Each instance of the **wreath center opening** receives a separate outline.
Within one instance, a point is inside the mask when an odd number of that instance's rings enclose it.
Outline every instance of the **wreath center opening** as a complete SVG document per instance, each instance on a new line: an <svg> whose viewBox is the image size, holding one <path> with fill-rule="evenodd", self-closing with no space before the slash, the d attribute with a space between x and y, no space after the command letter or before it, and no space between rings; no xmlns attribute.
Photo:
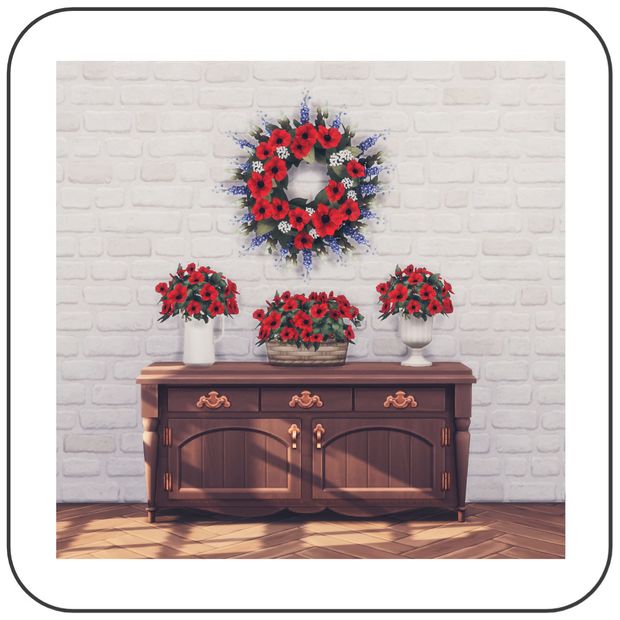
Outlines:
<svg viewBox="0 0 620 620"><path fill-rule="evenodd" d="M286 190L287 197L292 198L296 197L305 199L309 202L313 201L318 194L324 189L329 180L325 166L321 164L303 161L296 170L291 171L289 178L288 186Z"/></svg>

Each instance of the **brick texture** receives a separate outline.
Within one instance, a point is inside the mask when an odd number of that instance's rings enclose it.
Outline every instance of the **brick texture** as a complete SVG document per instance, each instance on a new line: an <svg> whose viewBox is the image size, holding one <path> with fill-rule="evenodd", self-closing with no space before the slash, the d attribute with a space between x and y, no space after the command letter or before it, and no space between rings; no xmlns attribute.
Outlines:
<svg viewBox="0 0 620 620"><path fill-rule="evenodd" d="M318 63L182 62L64 62L57 65L60 95L57 109L58 251L58 497L60 501L136 501L144 499L141 483L141 425L135 376L141 367L154 361L179 359L182 348L181 322L158 323L154 285L181 261L197 260L220 268L239 282L241 311L218 350L220 359L249 360L261 358L249 313L277 288L324 288L344 291L369 319L352 354L356 359L397 360L405 351L396 334L396 320L377 322L374 285L399 263L413 262L444 273L456 289L454 316L438 320L429 353L435 360L460 360L470 365L478 378L474 390L469 500L563 500L564 356L564 215L563 71L559 62L322 62ZM226 178L231 159L242 154L226 133L246 130L257 121L259 108L272 117L295 114L304 89L309 90L315 104L344 107L360 138L382 129L390 132L382 147L394 169L381 211L385 224L371 232L375 253L355 255L346 266L324 265L316 268L311 282L305 284L296 273L276 271L269 256L238 256L243 240L231 223L235 202L213 190Z"/></svg>

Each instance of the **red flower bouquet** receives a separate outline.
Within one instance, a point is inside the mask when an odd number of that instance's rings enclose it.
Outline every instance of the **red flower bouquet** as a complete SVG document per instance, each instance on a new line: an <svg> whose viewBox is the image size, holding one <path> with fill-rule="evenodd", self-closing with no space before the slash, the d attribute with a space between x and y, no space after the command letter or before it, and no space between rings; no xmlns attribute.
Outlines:
<svg viewBox="0 0 620 620"><path fill-rule="evenodd" d="M239 292L235 283L221 273L204 266L197 266L193 263L189 263L185 268L179 265L175 274L171 274L169 282L161 282L155 286L155 291L160 294L161 311L159 321L164 321L173 316L180 315L186 320L192 319L207 322L219 315L231 316L239 313L237 298Z"/></svg>
<svg viewBox="0 0 620 620"><path fill-rule="evenodd" d="M381 305L380 315L381 321L393 314L401 313L405 316L413 316L424 320L437 314L448 314L453 312L451 297L453 290L449 282L445 281L440 274L435 274L422 267L415 268L412 264L403 269L396 267L395 273L391 275L387 281L379 283L376 287Z"/></svg>
<svg viewBox="0 0 620 620"><path fill-rule="evenodd" d="M354 343L355 333L353 326L359 327L364 319L357 307L352 305L344 295L336 295L332 292L313 292L308 295L286 291L281 294L276 293L272 300L266 302L266 309L261 308L254 311L253 316L259 323L258 344L266 343L270 362L278 364L335 364L344 362L348 343ZM321 348L323 355L314 355Z"/></svg>

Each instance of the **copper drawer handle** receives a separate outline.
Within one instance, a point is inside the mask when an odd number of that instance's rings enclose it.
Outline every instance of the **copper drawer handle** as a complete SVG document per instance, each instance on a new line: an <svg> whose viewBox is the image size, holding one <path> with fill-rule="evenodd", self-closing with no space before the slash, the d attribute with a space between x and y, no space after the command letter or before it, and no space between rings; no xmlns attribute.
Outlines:
<svg viewBox="0 0 620 620"><path fill-rule="evenodd" d="M296 424L292 424L289 428L288 430L288 434L290 435L292 441L291 448L296 450L297 446L297 439L300 434L301 430L300 429Z"/></svg>
<svg viewBox="0 0 620 620"><path fill-rule="evenodd" d="M388 395L384 403L384 408L388 408L392 406L398 409L403 409L409 407L413 408L417 407L417 403L413 395L408 395L402 390L395 391L395 395Z"/></svg>
<svg viewBox="0 0 620 620"><path fill-rule="evenodd" d="M319 408L323 407L323 403L321 399L318 395L312 395L309 390L302 390L299 395L294 395L289 402L289 406L292 408L298 406L302 408L307 409L315 406Z"/></svg>
<svg viewBox="0 0 620 620"><path fill-rule="evenodd" d="M226 395L221 395L221 397L217 391L211 391L206 395L201 395L196 404L196 408L201 408L206 407L210 409L217 409L221 407L228 408L231 406L229 399Z"/></svg>

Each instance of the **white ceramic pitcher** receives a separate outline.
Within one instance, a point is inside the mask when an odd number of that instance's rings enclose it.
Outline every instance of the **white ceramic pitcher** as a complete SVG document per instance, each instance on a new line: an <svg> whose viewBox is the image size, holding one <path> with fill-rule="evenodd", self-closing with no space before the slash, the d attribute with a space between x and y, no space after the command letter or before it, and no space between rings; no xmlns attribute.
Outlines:
<svg viewBox="0 0 620 620"><path fill-rule="evenodd" d="M183 360L184 364L191 365L203 365L208 366L214 364L215 360L215 343L221 339L224 334L224 322L221 320L221 331L217 338L214 337L214 325L215 319L211 319L206 323L201 320L189 320L184 322L184 339Z"/></svg>

